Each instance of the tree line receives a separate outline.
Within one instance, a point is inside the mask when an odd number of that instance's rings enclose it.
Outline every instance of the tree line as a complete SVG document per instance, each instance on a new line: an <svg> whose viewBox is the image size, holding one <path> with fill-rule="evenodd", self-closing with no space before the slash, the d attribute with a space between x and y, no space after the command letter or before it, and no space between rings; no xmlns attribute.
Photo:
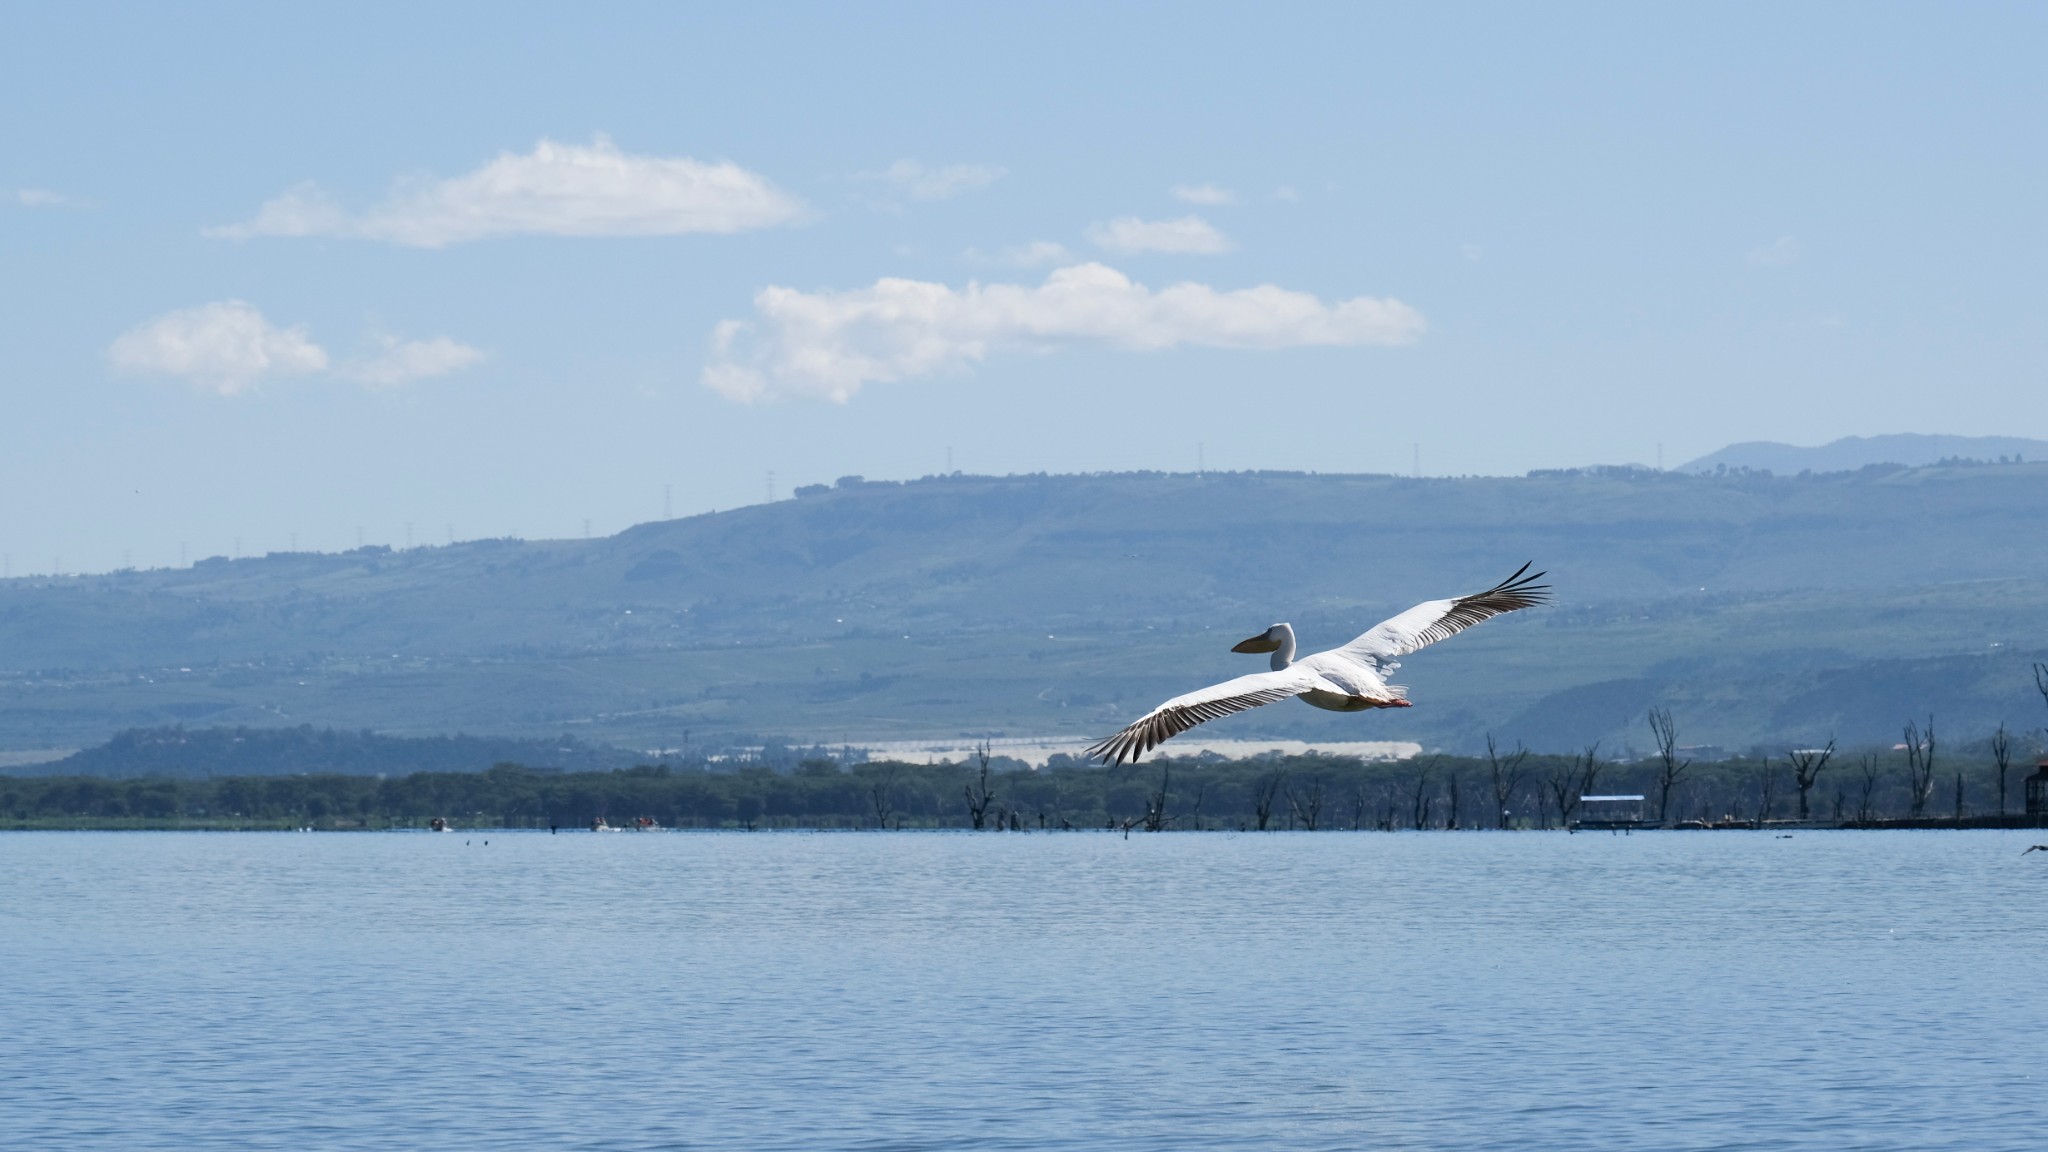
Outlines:
<svg viewBox="0 0 2048 1152"><path fill-rule="evenodd" d="M584 828L600 817L616 827L644 817L669 828L879 828L1203 830L1540 829L1567 827L1586 817L1585 797L1602 792L1640 793L1648 820L1716 824L1802 819L1845 823L2016 812L2023 770L2010 731L1951 748L1930 719L1905 725L1899 745L1841 752L1833 746L1790 748L1704 763L1685 757L1674 718L1659 710L1648 718L1657 751L1647 759L1610 760L1594 745L1569 754L1537 753L1490 737L1481 756L1426 755L1400 761L1366 761L1343 756L1163 757L1108 769L1061 757L1039 770L982 750L966 761L931 765L812 756L788 767L687 762L595 771L559 771L503 763L483 772L424 771L383 777L330 773L199 778L0 777L0 822L8 826L423 827L436 816L469 827Z"/></svg>

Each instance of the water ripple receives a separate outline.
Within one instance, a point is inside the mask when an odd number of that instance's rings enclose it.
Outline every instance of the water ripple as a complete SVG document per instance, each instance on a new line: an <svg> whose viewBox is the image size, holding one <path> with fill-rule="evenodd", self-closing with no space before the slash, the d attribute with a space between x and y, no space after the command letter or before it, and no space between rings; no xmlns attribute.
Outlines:
<svg viewBox="0 0 2048 1152"><path fill-rule="evenodd" d="M1660 834L1626 837L1519 834L1111 835L786 834L478 835L23 834L1 837L0 1131L47 1149L363 1148L818 1149L2019 1149L2039 1146L2045 1004L2034 988L2048 866L2019 858L2023 833Z"/></svg>

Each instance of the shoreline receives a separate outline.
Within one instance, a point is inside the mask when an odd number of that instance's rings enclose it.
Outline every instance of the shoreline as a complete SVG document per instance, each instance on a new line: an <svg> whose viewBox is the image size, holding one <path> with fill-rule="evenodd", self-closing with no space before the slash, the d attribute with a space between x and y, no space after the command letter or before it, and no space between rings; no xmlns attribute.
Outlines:
<svg viewBox="0 0 2048 1152"><path fill-rule="evenodd" d="M1854 831L1994 831L2048 829L2048 816L1989 816L1828 822L1771 821L1681 822L1668 827L1657 823L1577 825L1571 827L1457 828L1244 828L1232 826L1177 827L1148 830L1140 823L1064 828L976 829L965 823L932 823L886 828L830 823L702 824L644 829L617 827L604 830L609 833L708 834L753 833L908 833L1013 835L1039 833L1176 834L1556 834L1572 835L1709 832L1761 832L1785 835L1801 832ZM588 827L500 823L452 826L438 833L424 822L380 825L251 820L167 820L112 818L51 818L30 820L0 820L0 833L112 832L438 834L590 834Z"/></svg>

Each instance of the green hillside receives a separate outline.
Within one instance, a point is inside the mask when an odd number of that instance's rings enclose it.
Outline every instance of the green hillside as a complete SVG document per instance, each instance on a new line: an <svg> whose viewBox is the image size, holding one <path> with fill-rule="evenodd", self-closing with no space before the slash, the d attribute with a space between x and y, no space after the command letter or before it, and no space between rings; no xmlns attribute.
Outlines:
<svg viewBox="0 0 2048 1152"><path fill-rule="evenodd" d="M1466 480L1286 474L937 477L902 484L847 481L769 505L639 526L610 538L206 560L188 569L0 581L0 748L85 747L124 729L172 724L370 728L394 734L484 733L666 747L747 731L835 743L968 733L1099 735L1174 692L1259 667L1228 645L1276 620L1291 620L1310 648L1338 643L1417 600L1478 589L1530 559L1551 571L1559 606L1491 623L1410 658L1402 674L1418 706L1400 713L1341 716L1281 705L1228 720L1219 735L1421 740L1435 748L1472 749L1488 729L1542 747L1635 743L1643 709L1661 702L1679 714L1687 740L1727 745L1828 735L1871 740L1930 710L1959 732L2047 719L2027 669L2048 647L2048 463L1899 468L1792 477L1594 470Z"/></svg>

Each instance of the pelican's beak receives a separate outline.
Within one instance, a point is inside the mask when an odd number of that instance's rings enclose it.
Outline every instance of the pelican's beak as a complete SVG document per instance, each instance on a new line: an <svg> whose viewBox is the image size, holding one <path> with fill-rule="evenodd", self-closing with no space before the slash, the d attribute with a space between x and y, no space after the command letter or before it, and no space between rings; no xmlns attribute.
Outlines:
<svg viewBox="0 0 2048 1152"><path fill-rule="evenodd" d="M1279 641L1271 638L1267 633L1261 633L1237 644L1231 650L1236 653L1255 654L1276 652L1281 646Z"/></svg>

